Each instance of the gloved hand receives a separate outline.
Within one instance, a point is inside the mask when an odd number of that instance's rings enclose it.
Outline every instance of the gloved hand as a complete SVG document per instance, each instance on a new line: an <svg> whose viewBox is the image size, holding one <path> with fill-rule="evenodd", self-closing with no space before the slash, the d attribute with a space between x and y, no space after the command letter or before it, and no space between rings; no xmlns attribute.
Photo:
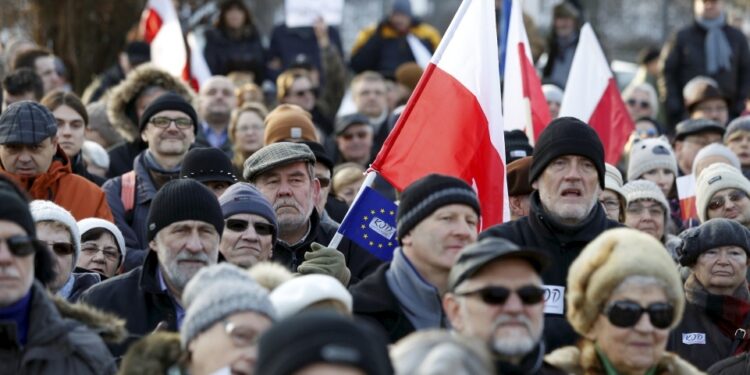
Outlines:
<svg viewBox="0 0 750 375"><path fill-rule="evenodd" d="M298 266L297 271L301 274L322 274L331 276L339 280L344 286L348 286L351 276L351 272L346 266L344 255L339 251L333 248L329 248L315 242L311 244L311 251L306 252L304 256L305 260Z"/></svg>

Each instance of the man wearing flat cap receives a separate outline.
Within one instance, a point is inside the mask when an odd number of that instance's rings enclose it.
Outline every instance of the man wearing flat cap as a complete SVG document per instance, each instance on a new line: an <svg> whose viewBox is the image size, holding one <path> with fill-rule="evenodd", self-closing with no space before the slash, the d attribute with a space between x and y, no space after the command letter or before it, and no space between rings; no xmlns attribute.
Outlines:
<svg viewBox="0 0 750 375"><path fill-rule="evenodd" d="M308 273L325 273L342 280L341 272L351 272L351 283L355 283L376 269L380 263L376 257L347 239L343 239L338 247L338 251L344 255L348 270L332 270L335 264L330 262L331 251L336 249L325 248L337 231L337 226L321 221L315 205L320 193L320 183L314 172L315 157L309 146L299 143L279 142L265 146L256 152L245 161L243 174L245 179L257 188L271 204L275 212L278 225L278 234L272 260L284 265L293 272ZM318 259L314 262L308 262L298 269L303 261L309 260Z"/></svg>
<svg viewBox="0 0 750 375"><path fill-rule="evenodd" d="M57 123L52 113L41 104L30 101L21 101L12 104L0 116L0 173L14 180L34 199L50 200L70 211L76 220L92 217L97 217L112 221L112 214L104 193L97 185L73 173L71 161L58 144Z"/></svg>
<svg viewBox="0 0 750 375"><path fill-rule="evenodd" d="M348 162L353 162L367 168L373 156L373 148L374 130L367 117L361 114L356 113L341 117L337 122L335 128L337 152L337 164Z"/></svg>
<svg viewBox="0 0 750 375"><path fill-rule="evenodd" d="M605 169L603 146L597 134L591 127L579 120L571 117L562 117L552 121L541 134L535 145L529 176L529 180L536 191L531 194L529 215L518 220L494 226L480 234L480 239L490 237L505 238L522 247L532 247L546 252L555 266L542 271L542 276L545 286L550 292L564 295L567 284L568 269L585 245L605 230L620 226L617 222L607 219L606 213L598 200L601 191L604 187ZM565 319L563 299L545 305L545 337L548 351L574 343L577 336Z"/></svg>
<svg viewBox="0 0 750 375"><path fill-rule="evenodd" d="M715 121L707 119L688 119L677 124L674 142L674 146L675 156L677 160L679 176L692 174L693 163L698 152L707 145L714 143L720 143L725 130L724 127Z"/></svg>
<svg viewBox="0 0 750 375"><path fill-rule="evenodd" d="M486 343L495 357L495 366L498 374L562 374L563 372L542 361L545 352L542 337L544 318L544 300L545 294L540 273L547 266L548 257L540 251L523 249L507 240L499 238L487 238L466 247L459 253L458 258L449 275L449 291L443 298L443 307L450 320L452 329L463 335L476 338Z"/></svg>

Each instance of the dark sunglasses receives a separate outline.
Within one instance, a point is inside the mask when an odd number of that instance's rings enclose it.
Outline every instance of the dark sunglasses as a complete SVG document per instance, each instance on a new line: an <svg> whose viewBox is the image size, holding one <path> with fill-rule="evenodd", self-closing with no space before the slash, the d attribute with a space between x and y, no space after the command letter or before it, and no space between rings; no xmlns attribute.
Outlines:
<svg viewBox="0 0 750 375"><path fill-rule="evenodd" d="M48 244L48 247L56 254L60 256L63 256L73 254L75 250L73 244L69 243L59 242L55 242L57 243Z"/></svg>
<svg viewBox="0 0 750 375"><path fill-rule="evenodd" d="M246 220L236 219L226 219L226 228L232 231L237 232L244 232L248 227L250 223ZM259 222L252 223L255 232L259 235L270 235L274 234L274 226L270 224Z"/></svg>
<svg viewBox="0 0 750 375"><path fill-rule="evenodd" d="M38 241L28 236L16 235L18 236L12 236L4 239L8 246L10 252L15 256L21 257L30 255L35 252L39 243Z"/></svg>
<svg viewBox="0 0 750 375"><path fill-rule="evenodd" d="M665 329L669 327L673 321L674 315L674 308L671 304L660 302L651 304L644 308L639 304L633 301L624 300L614 302L606 307L603 312L608 318L610 323L618 327L625 328L632 327L637 324L644 312L648 313L651 324L655 327L661 329Z"/></svg>
<svg viewBox="0 0 750 375"><path fill-rule="evenodd" d="M514 290L509 289L501 286L491 286L471 291L456 293L455 294L459 296L467 296L477 294L479 295L484 303L491 305L503 305L505 303L512 293L516 293L524 305L533 305L541 302L544 298L545 291L543 288L531 285L526 285Z"/></svg>
<svg viewBox="0 0 750 375"><path fill-rule="evenodd" d="M650 108L651 104L647 101L640 101L633 99L628 99L627 102L628 105L632 107L634 107L637 105L642 109L646 109Z"/></svg>
<svg viewBox="0 0 750 375"><path fill-rule="evenodd" d="M730 193L725 197L722 196L716 197L710 200L708 205L708 209L715 210L723 207L726 203L727 198L730 202L736 203L749 196L744 192L739 190L735 190Z"/></svg>

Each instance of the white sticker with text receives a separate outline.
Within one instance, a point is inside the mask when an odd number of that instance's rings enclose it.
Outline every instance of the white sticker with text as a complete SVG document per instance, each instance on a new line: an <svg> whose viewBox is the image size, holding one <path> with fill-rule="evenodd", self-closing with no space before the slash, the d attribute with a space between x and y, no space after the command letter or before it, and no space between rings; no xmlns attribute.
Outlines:
<svg viewBox="0 0 750 375"><path fill-rule="evenodd" d="M682 336L682 343L688 345L702 344L706 344L706 334L704 333L683 333Z"/></svg>
<svg viewBox="0 0 750 375"><path fill-rule="evenodd" d="M545 285L543 287L545 291L544 298L545 302L544 311L545 314L557 314L562 315L564 314L565 302L564 296L565 294L565 286Z"/></svg>

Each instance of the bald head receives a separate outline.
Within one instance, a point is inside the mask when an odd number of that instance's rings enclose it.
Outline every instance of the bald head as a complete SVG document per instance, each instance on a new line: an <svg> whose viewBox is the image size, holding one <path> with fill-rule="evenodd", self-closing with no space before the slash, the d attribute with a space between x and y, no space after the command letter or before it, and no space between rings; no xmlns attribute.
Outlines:
<svg viewBox="0 0 750 375"><path fill-rule="evenodd" d="M231 113L237 106L237 99L235 95L235 88L231 80L224 76L213 76L202 85L199 94L199 115L203 120L216 129L223 129L228 126Z"/></svg>

